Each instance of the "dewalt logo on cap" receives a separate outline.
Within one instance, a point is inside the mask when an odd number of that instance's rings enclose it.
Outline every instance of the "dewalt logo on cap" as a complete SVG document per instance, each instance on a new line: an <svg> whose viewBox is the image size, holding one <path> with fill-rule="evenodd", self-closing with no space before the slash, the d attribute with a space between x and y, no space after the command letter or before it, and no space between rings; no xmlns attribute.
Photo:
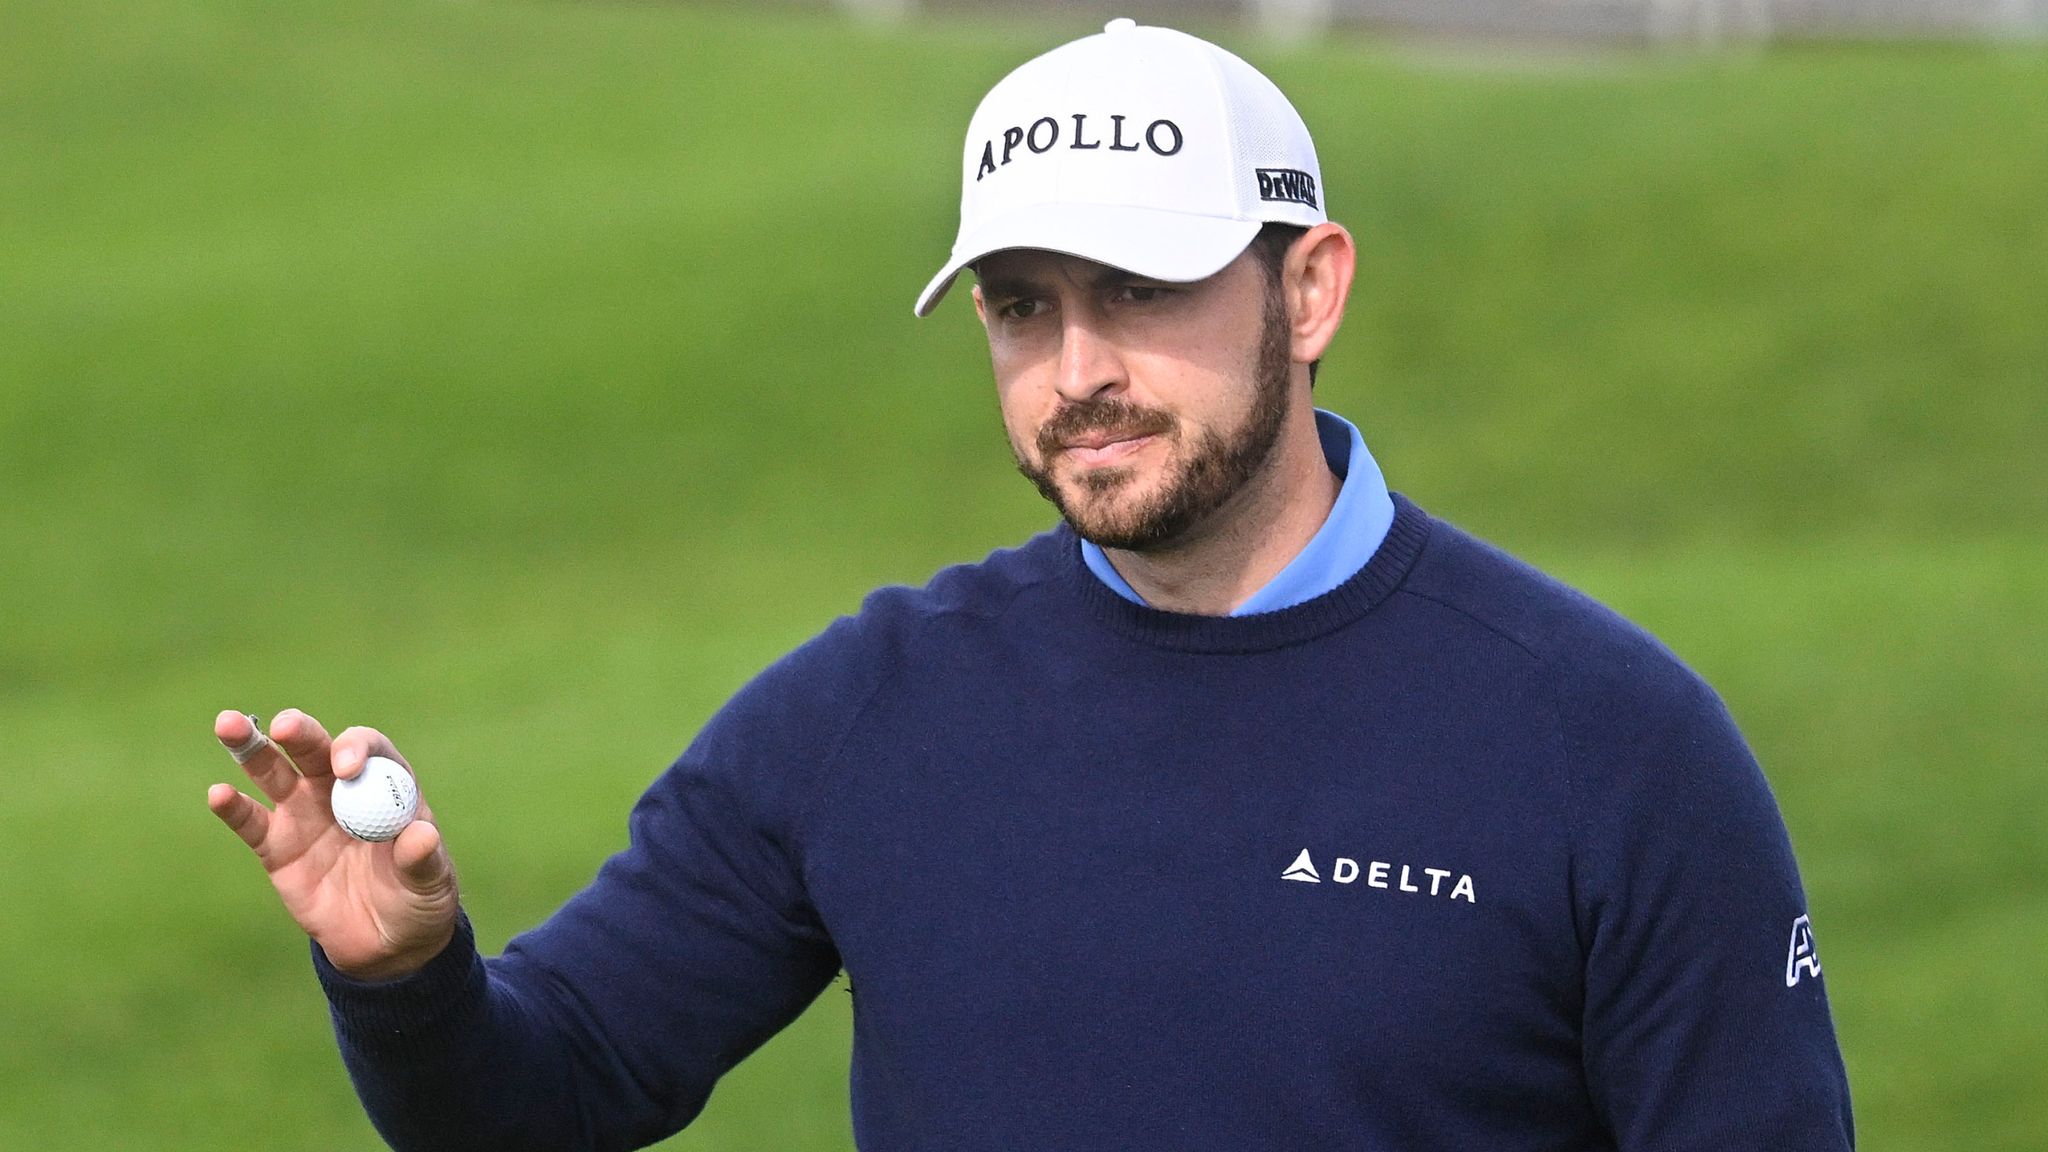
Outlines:
<svg viewBox="0 0 2048 1152"><path fill-rule="evenodd" d="M1314 177L1308 173L1294 169L1260 168L1255 171L1260 198L1267 201L1283 201L1303 204L1312 208L1318 207Z"/></svg>

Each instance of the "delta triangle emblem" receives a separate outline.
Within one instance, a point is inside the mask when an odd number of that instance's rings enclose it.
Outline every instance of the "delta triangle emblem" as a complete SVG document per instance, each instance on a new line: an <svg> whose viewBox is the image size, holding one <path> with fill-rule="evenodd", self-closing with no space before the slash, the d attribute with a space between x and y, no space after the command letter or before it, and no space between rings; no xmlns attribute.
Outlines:
<svg viewBox="0 0 2048 1152"><path fill-rule="evenodd" d="M1311 883L1320 883L1321 879L1311 859L1309 850L1304 848L1289 867L1283 873L1281 879Z"/></svg>

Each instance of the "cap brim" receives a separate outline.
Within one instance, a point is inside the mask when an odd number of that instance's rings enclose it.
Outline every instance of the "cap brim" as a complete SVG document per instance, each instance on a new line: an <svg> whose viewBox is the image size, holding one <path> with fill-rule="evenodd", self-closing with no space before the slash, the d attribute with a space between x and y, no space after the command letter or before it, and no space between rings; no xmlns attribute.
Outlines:
<svg viewBox="0 0 2048 1152"><path fill-rule="evenodd" d="M946 266L932 279L914 304L915 316L929 316L963 269L992 252L1014 249L1035 249L1067 254L1162 281L1192 283L1218 273L1242 252L1261 229L1262 221L1228 219L1129 206L1070 203L1028 205L982 224L971 234L962 236Z"/></svg>

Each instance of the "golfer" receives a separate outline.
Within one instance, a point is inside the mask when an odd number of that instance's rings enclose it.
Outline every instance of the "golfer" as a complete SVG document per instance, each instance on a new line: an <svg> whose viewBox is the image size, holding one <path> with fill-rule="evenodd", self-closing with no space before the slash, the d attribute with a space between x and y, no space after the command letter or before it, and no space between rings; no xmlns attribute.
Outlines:
<svg viewBox="0 0 2048 1152"><path fill-rule="evenodd" d="M263 735L238 711L215 726L274 808L218 784L209 804L255 851L313 947L344 1059L373 1123L399 1150L625 1149L656 1142L692 1121L722 1075L798 1015L843 968L855 989L851 1103L857 1144L870 1152L1011 1150L1831 1152L1853 1146L1849 1099L1807 908L1786 832L1763 775L1714 692L1643 630L1390 491L1356 428L1311 404L1315 368L1339 327L1359 257L1350 234L1327 219L1317 156L1300 117L1265 76L1201 39L1125 21L1024 64L986 95L967 131L957 244L915 306L927 314L964 271L988 342L1001 413L1018 465L1061 514L1057 528L916 588L888 588L759 675L718 712L633 809L630 842L579 895L492 960L480 957L431 813L385 845L345 837L325 806L331 783L398 749L370 728L330 735L308 714L287 711Z"/></svg>

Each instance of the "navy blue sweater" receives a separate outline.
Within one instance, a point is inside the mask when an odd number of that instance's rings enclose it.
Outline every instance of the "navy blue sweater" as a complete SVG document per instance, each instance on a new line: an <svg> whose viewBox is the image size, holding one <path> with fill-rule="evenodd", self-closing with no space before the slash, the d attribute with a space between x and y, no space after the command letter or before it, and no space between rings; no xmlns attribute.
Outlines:
<svg viewBox="0 0 2048 1152"><path fill-rule="evenodd" d="M400 1150L620 1149L655 1142L693 1119L722 1074L800 1013L843 966L855 990L851 1093L856 1140L866 1152L1038 1150L1832 1150L1852 1147L1849 1099L1791 848L1766 782L1716 695L1654 639L1597 604L1397 497L1396 523L1368 566L1334 591L1282 612L1235 618L1174 615L1122 600L1087 572L1064 526L916 589L886 588L738 692L634 808L630 844L550 920L483 961L465 921L451 947L418 974L386 985L349 982L315 953L345 1060L375 1125Z"/></svg>

